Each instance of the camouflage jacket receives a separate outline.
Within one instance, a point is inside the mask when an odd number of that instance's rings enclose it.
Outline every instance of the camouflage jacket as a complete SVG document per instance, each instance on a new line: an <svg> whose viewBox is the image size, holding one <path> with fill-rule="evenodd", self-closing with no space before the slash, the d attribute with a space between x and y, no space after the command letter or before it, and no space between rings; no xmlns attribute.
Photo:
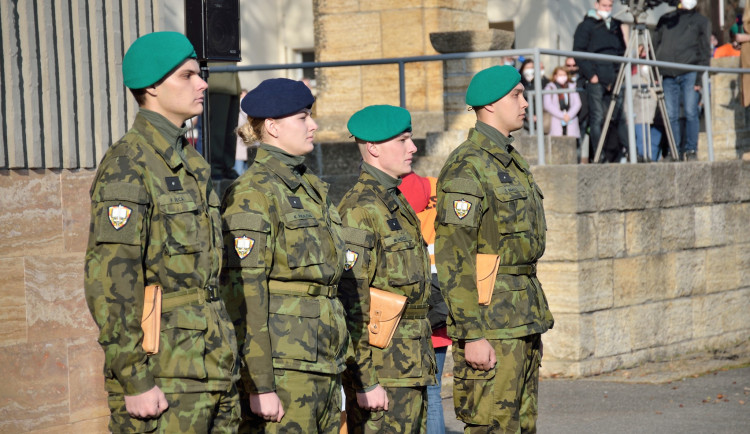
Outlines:
<svg viewBox="0 0 750 434"><path fill-rule="evenodd" d="M230 320L222 302L206 300L210 297L207 287L216 286L221 262L220 201L209 180L209 165L190 145L184 148L184 160L167 140L140 112L132 128L124 137L109 148L101 162L90 192L92 203L90 231L85 261L85 290L88 306L100 330L99 341L105 352L105 387L110 393L139 394L157 385L166 393L227 390L237 373L237 347ZM159 354L147 356L141 347L144 286L160 283L164 291Z"/></svg>
<svg viewBox="0 0 750 434"><path fill-rule="evenodd" d="M263 143L259 148L248 150L251 164L247 171L231 185L225 194L222 206L226 265L221 278L221 292L234 323L244 367L242 371L245 390L251 393L263 393L275 390L273 368L325 373L341 373L344 369L348 338L342 305L334 295L344 267L344 244L339 214L328 198L326 184L300 166L295 167L282 161L281 151Z"/></svg>
<svg viewBox="0 0 750 434"><path fill-rule="evenodd" d="M441 171L438 182L438 213L436 221L436 259L439 279L443 294L450 310L448 321L449 335L455 339L494 339L515 338L547 331L554 323L544 294L535 272L535 263L544 253L546 225L540 188L534 181L527 162L511 145L513 138L504 138L503 143L496 143L475 129L471 129L467 140L452 152ZM475 266L477 253L498 254L502 268L498 273L490 305L481 307L478 303ZM513 266L534 264L524 272L517 272Z"/></svg>
<svg viewBox="0 0 750 434"><path fill-rule="evenodd" d="M431 385L435 383L434 351L431 344L431 328L426 316L431 277L427 247L421 235L419 220L405 198L396 188L398 182L393 177L393 186L385 186L371 173L378 170L364 163L358 182L346 193L339 206L345 228L344 235L347 245L347 262L338 293L347 313L347 321L355 357L349 367L354 389L363 390L377 384L394 387ZM407 296L407 308L388 347L381 349L369 345L368 332L370 302L369 287L380 289ZM380 171L379 177L388 176Z"/></svg>

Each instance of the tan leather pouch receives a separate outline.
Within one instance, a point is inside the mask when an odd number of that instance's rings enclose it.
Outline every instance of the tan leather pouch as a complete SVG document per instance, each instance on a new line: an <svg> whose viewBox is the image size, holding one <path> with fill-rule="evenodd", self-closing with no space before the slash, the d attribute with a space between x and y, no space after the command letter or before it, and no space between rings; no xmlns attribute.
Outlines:
<svg viewBox="0 0 750 434"><path fill-rule="evenodd" d="M368 324L369 338L370 345L380 348L386 348L390 343L400 319L405 309L407 297L371 287L370 290L370 323Z"/></svg>
<svg viewBox="0 0 750 434"><path fill-rule="evenodd" d="M486 306L490 304L496 280L499 263L499 255L489 254L477 254L476 264L478 299L478 304Z"/></svg>
<svg viewBox="0 0 750 434"><path fill-rule="evenodd" d="M150 285L145 288L143 313L142 318L141 325L143 332L143 340L142 347L147 354L157 354L159 349L160 326L162 306L162 288L158 285Z"/></svg>

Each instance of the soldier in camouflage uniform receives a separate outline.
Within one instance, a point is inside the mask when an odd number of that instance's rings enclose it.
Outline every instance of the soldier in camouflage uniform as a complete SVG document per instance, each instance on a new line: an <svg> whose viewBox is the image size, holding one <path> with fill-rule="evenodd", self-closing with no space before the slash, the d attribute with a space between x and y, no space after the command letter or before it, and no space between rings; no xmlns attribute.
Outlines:
<svg viewBox="0 0 750 434"><path fill-rule="evenodd" d="M541 334L553 326L553 321L545 296L536 275L536 262L544 253L546 228L541 189L535 182L525 159L513 148L510 133L522 127L527 105L518 72L510 66L495 66L477 73L468 88L466 99L477 115L477 125L469 131L468 139L449 156L439 176L436 230L436 260L440 284L450 311L448 322L449 334L453 339L454 373L454 401L457 418L466 423L465 433L536 432L538 370L541 359ZM499 266L491 302L488 306L479 306L476 282L476 257L478 253L499 255Z"/></svg>
<svg viewBox="0 0 750 434"><path fill-rule="evenodd" d="M240 413L238 393L235 384L239 377L236 339L225 306L218 296L218 277L221 264L221 224L218 197L210 183L210 166L192 147L186 145L184 121L201 112L206 84L200 77L195 52L185 36L172 32L158 32L143 36L134 42L123 59L123 82L131 89L140 107L132 128L124 137L109 148L101 162L90 192L92 203L90 233L85 262L85 290L88 306L100 330L99 341L105 352L105 387L108 392L111 417L109 427L112 432L236 432ZM143 335L141 328L145 285L159 284L163 287L160 345L158 354L147 355L141 346Z"/></svg>
<svg viewBox="0 0 750 434"><path fill-rule="evenodd" d="M347 243L345 272L339 288L339 296L345 307L354 354L343 379L347 398L347 425L351 433L418 433L426 431L426 386L436 383L434 353L430 340L431 328L426 318L431 278L427 247L422 237L418 218L398 188L400 177L411 172L411 161L416 148L411 138L411 117L406 109L390 106L370 106L354 114L348 122L348 128L356 139L364 161L358 181L345 195L339 206L344 226L344 237ZM370 320L370 286L407 297L407 306L390 344L382 350L368 343L368 324Z"/></svg>
<svg viewBox="0 0 750 434"><path fill-rule="evenodd" d="M250 168L227 189L222 206L227 263L221 277L221 290L235 325L242 362L243 388L243 420L240 432L338 433L340 425L341 399L341 373L344 369L348 341L343 308L336 295L344 264L342 229L339 214L328 198L327 185L304 167L304 156L313 150L313 134L317 127L309 112L315 100L309 89L301 82L281 78L266 80L244 97L241 106L249 121L238 130L245 143L262 142L258 147L249 150Z"/></svg>

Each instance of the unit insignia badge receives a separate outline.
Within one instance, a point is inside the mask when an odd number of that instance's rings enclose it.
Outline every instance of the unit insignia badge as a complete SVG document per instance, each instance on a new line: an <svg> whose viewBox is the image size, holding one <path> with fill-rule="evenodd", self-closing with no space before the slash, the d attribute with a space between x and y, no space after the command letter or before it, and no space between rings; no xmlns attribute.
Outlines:
<svg viewBox="0 0 750 434"><path fill-rule="evenodd" d="M241 237L235 237L234 243L235 247L235 251L237 252L239 258L242 259L246 258L249 255L253 248L255 241L254 239L244 236Z"/></svg>
<svg viewBox="0 0 750 434"><path fill-rule="evenodd" d="M109 220L115 230L118 230L125 226L128 221L132 211L131 209L121 204L116 205L118 206L110 206L108 209L108 214Z"/></svg>
<svg viewBox="0 0 750 434"><path fill-rule="evenodd" d="M358 259L359 254L358 253L348 249L345 253L345 262L344 269L347 271L351 270L355 265Z"/></svg>
<svg viewBox="0 0 750 434"><path fill-rule="evenodd" d="M453 202L454 211L458 218L461 219L465 218L468 214L471 208L472 204L469 202L462 199L461 200L457 200Z"/></svg>

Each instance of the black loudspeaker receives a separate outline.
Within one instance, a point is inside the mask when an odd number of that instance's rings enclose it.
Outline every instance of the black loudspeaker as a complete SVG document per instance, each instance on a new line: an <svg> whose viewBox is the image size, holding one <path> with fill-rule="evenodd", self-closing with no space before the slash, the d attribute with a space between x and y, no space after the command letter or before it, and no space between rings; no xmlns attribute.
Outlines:
<svg viewBox="0 0 750 434"><path fill-rule="evenodd" d="M239 0L185 0L185 29L186 35L193 45L199 61L232 61L237 62L241 61L240 46L240 27Z"/></svg>

